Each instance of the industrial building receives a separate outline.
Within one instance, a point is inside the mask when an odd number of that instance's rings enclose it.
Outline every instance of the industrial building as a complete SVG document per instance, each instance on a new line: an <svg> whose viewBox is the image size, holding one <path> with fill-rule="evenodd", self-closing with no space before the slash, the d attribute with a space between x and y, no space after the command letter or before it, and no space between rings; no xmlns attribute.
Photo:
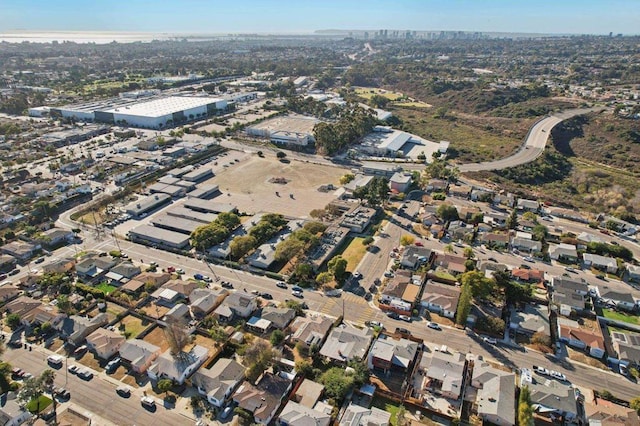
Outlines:
<svg viewBox="0 0 640 426"><path fill-rule="evenodd" d="M199 227L203 225L203 223L185 218L181 217L178 217L166 214L161 214L153 218L151 222L155 227L166 229L172 231L181 233L189 235Z"/></svg>
<svg viewBox="0 0 640 426"><path fill-rule="evenodd" d="M213 196L219 193L219 185L210 185L204 184L202 185L198 185L197 188L190 193L190 197L198 198L203 199L208 199L213 198Z"/></svg>
<svg viewBox="0 0 640 426"><path fill-rule="evenodd" d="M190 198L184 202L184 206L190 209L201 212L210 213L237 212L237 207L231 204L227 203L222 203L206 200L195 198Z"/></svg>
<svg viewBox="0 0 640 426"><path fill-rule="evenodd" d="M314 118L301 116L284 116L274 118L257 124L246 129L247 134L252 136L269 138L272 143L283 145L306 146L315 142L313 131L314 126L320 121Z"/></svg>
<svg viewBox="0 0 640 426"><path fill-rule="evenodd" d="M184 234L148 225L141 225L129 231L127 235L131 241L138 242L145 244L149 244L160 247L174 249L188 249L189 245L189 235Z"/></svg>
<svg viewBox="0 0 640 426"><path fill-rule="evenodd" d="M81 121L93 121L119 125L155 129L168 128L188 121L213 115L227 108L227 103L225 99L200 96L186 96L175 95L143 98L133 98L121 97L81 104L59 107L50 107L50 115L55 118L59 117L70 118Z"/></svg>
<svg viewBox="0 0 640 426"><path fill-rule="evenodd" d="M183 175L181 179L191 182L199 182L214 176L214 174L211 168L200 168L191 171Z"/></svg>
<svg viewBox="0 0 640 426"><path fill-rule="evenodd" d="M138 218L142 217L152 211L164 205L169 203L171 200L171 196L166 194L154 194L140 199L133 202L126 206L125 211L133 217Z"/></svg>
<svg viewBox="0 0 640 426"><path fill-rule="evenodd" d="M448 146L448 142L442 142L438 143L430 141L409 133L384 126L376 126L373 132L363 138L361 144L357 146L356 150L366 155L378 157L394 157L401 156L415 159L421 154L430 159L435 152L446 153Z"/></svg>
<svg viewBox="0 0 640 426"><path fill-rule="evenodd" d="M217 217L217 215L213 213L208 213L198 212L187 208L183 206L176 206L166 211L167 215L182 218L188 219L192 221L199 222L202 224L208 224L214 221Z"/></svg>
<svg viewBox="0 0 640 426"><path fill-rule="evenodd" d="M179 186L173 185L169 185L158 182L148 187L148 189L151 194L159 193L166 194L174 198L183 197L186 193L185 188Z"/></svg>

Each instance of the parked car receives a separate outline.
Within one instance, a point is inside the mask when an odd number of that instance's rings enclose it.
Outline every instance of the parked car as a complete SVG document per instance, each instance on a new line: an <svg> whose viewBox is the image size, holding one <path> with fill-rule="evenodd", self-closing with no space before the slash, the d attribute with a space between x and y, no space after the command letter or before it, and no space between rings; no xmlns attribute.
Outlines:
<svg viewBox="0 0 640 426"><path fill-rule="evenodd" d="M303 298L303 293L302 291L294 290L292 291L292 295L299 298Z"/></svg>
<svg viewBox="0 0 640 426"><path fill-rule="evenodd" d="M367 325L369 327L379 327L383 329L384 329L384 325L381 323L377 321L368 321L364 324Z"/></svg>
<svg viewBox="0 0 640 426"><path fill-rule="evenodd" d="M255 295L260 295L260 292L259 291L254 289L255 290L251 290L251 293Z"/></svg>
<svg viewBox="0 0 640 426"><path fill-rule="evenodd" d="M74 350L73 355L77 357L82 355L86 352L88 348L86 345L82 345Z"/></svg>
<svg viewBox="0 0 640 426"><path fill-rule="evenodd" d="M495 338L489 337L483 337L483 341L490 344L495 345L497 344L497 340Z"/></svg>
<svg viewBox="0 0 640 426"><path fill-rule="evenodd" d="M40 257L38 258L33 262L37 264L42 263L46 260L45 259L44 257Z"/></svg>
<svg viewBox="0 0 640 426"><path fill-rule="evenodd" d="M231 283L227 281L222 281L221 285L223 288L232 289L234 288L232 283Z"/></svg>
<svg viewBox="0 0 640 426"><path fill-rule="evenodd" d="M521 264L520 267L522 269L531 269L531 267L530 266L525 264Z"/></svg>
<svg viewBox="0 0 640 426"><path fill-rule="evenodd" d="M141 399L141 403L143 407L150 409L155 409L156 406L155 401L152 397L147 396L143 396Z"/></svg>
<svg viewBox="0 0 640 426"><path fill-rule="evenodd" d="M355 279L359 279L362 278L362 274L359 271L355 271L352 275Z"/></svg>
<svg viewBox="0 0 640 426"><path fill-rule="evenodd" d="M20 270L18 268L11 270L8 274L9 276L13 276L19 274Z"/></svg>
<svg viewBox="0 0 640 426"><path fill-rule="evenodd" d="M277 287L285 289L288 288L287 284L282 281L278 281L276 284Z"/></svg>
<svg viewBox="0 0 640 426"><path fill-rule="evenodd" d="M197 274L194 274L194 279L199 280L203 280L204 277L205 276L199 273L195 273Z"/></svg>
<svg viewBox="0 0 640 426"><path fill-rule="evenodd" d="M63 357L62 357L58 355L51 355L47 357L47 363L52 366L56 368L60 368L62 365L63 361Z"/></svg>
<svg viewBox="0 0 640 426"><path fill-rule="evenodd" d="M624 376L628 376L628 369L626 365L621 363L619 365L619 373Z"/></svg>
<svg viewBox="0 0 640 426"><path fill-rule="evenodd" d="M268 300L272 300L273 298L273 296L271 294L267 293L261 293L260 296L264 299Z"/></svg>
<svg viewBox="0 0 640 426"><path fill-rule="evenodd" d="M394 319L399 319L399 315L397 313L390 311L388 312L386 312L386 314L389 318Z"/></svg>
<svg viewBox="0 0 640 426"><path fill-rule="evenodd" d="M292 291L296 291L303 292L303 289L300 287L296 285L292 286Z"/></svg>
<svg viewBox="0 0 640 426"><path fill-rule="evenodd" d="M86 369L82 369L77 372L77 376L85 380L89 380L93 378L93 374L90 370Z"/></svg>
<svg viewBox="0 0 640 426"><path fill-rule="evenodd" d="M68 367L67 369L69 373L75 374L79 371L79 367L77 365L73 365L73 364L69 366Z"/></svg>
<svg viewBox="0 0 640 426"><path fill-rule="evenodd" d="M411 332L405 328L399 327L398 326L395 330L395 333L398 334L408 336L412 335L411 334Z"/></svg>
<svg viewBox="0 0 640 426"><path fill-rule="evenodd" d="M229 417L229 416L233 411L233 406L228 406L222 411L221 418L225 419Z"/></svg>
<svg viewBox="0 0 640 426"><path fill-rule="evenodd" d="M399 319L406 322L410 322L412 321L410 316L404 315L399 315L398 318Z"/></svg>
<svg viewBox="0 0 640 426"><path fill-rule="evenodd" d="M428 324L427 322L427 327L436 330L441 330L441 328L438 323L433 322L429 322Z"/></svg>
<svg viewBox="0 0 640 426"><path fill-rule="evenodd" d="M523 259L528 262L533 262L531 263L535 262L534 258L530 256L525 256Z"/></svg>
<svg viewBox="0 0 640 426"><path fill-rule="evenodd" d="M56 396L60 399L62 400L66 400L70 399L70 392L67 390L63 388L56 388L54 391L54 396Z"/></svg>
<svg viewBox="0 0 640 426"><path fill-rule="evenodd" d="M184 269L180 268L179 268L175 270L175 273L179 275L181 275L185 274L185 273Z"/></svg>
<svg viewBox="0 0 640 426"><path fill-rule="evenodd" d="M211 283L212 281L212 279L208 276L204 275L202 278L203 281L207 283Z"/></svg>
<svg viewBox="0 0 640 426"><path fill-rule="evenodd" d="M576 270L574 268L570 267L565 267L565 269L567 272L576 273Z"/></svg>
<svg viewBox="0 0 640 426"><path fill-rule="evenodd" d="M127 398L131 395L131 389L127 386L123 385L116 387L116 393L121 396Z"/></svg>
<svg viewBox="0 0 640 426"><path fill-rule="evenodd" d="M119 357L117 357L107 363L105 368L106 372L112 372L116 370L117 369L121 362L121 358Z"/></svg>

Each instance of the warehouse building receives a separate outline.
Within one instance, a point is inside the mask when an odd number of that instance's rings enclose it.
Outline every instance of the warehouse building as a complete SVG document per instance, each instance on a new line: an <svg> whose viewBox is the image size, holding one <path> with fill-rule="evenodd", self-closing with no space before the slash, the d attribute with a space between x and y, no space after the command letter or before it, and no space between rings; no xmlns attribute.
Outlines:
<svg viewBox="0 0 640 426"><path fill-rule="evenodd" d="M169 195L173 198L177 198L182 197L186 194L185 188L179 186L173 185L169 185L158 182L148 187L149 192L152 194L160 193Z"/></svg>
<svg viewBox="0 0 640 426"><path fill-rule="evenodd" d="M172 127L176 125L213 115L227 108L227 103L225 99L200 96L183 96L175 95L144 99L128 98L113 98L106 100L62 107L50 107L50 115L54 118L58 117L71 118L81 121L93 121L119 125L155 129L160 129Z"/></svg>
<svg viewBox="0 0 640 426"><path fill-rule="evenodd" d="M175 249L189 249L189 235L184 234L148 225L142 225L130 230L127 234L128 238L132 241L164 248Z"/></svg>
<svg viewBox="0 0 640 426"><path fill-rule="evenodd" d="M201 212L210 213L237 212L237 207L231 204L227 203L211 202L213 201L194 198L190 198L184 202L184 206L190 209Z"/></svg>
<svg viewBox="0 0 640 426"><path fill-rule="evenodd" d="M315 142L313 131L315 125L321 121L314 118L301 116L284 116L274 118L249 127L246 130L248 135L259 137L269 138L271 142L282 145L306 146Z"/></svg>
<svg viewBox="0 0 640 426"><path fill-rule="evenodd" d="M202 185L198 185L196 189L189 193L190 197L202 199L208 199L212 198L220 192L218 185L210 185L204 184Z"/></svg>
<svg viewBox="0 0 640 426"><path fill-rule="evenodd" d="M144 197L131 203L125 208L126 212L135 218L139 218L166 204L168 204L171 200L171 196L164 194L156 194Z"/></svg>
<svg viewBox="0 0 640 426"><path fill-rule="evenodd" d="M208 213L198 212L187 208L183 206L176 206L167 211L167 215L187 219L198 222L202 224L208 224L214 221L217 217L217 215L213 213Z"/></svg>
<svg viewBox="0 0 640 426"><path fill-rule="evenodd" d="M162 214L157 216L152 219L151 223L156 227L166 229L172 231L181 233L189 235L199 227L203 225L203 223L180 217L178 217L166 214Z"/></svg>
<svg viewBox="0 0 640 426"><path fill-rule="evenodd" d="M211 168L206 168L202 168L196 169L187 173L182 176L182 179L191 182L199 182L214 176L214 174Z"/></svg>

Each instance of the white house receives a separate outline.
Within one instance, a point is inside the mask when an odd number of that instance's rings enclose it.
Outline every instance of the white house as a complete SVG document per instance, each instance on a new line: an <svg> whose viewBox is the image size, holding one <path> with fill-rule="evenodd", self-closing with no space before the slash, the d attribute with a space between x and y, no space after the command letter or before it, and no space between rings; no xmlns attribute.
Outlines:
<svg viewBox="0 0 640 426"><path fill-rule="evenodd" d="M451 319L455 317L456 312L460 295L460 288L456 286L441 284L430 281L427 281L420 304L427 309Z"/></svg>
<svg viewBox="0 0 640 426"><path fill-rule="evenodd" d="M610 273L616 273L618 268L617 262L615 258L602 256L597 254L585 253L583 256L583 262L585 266L589 267L593 267L598 269L605 270Z"/></svg>
<svg viewBox="0 0 640 426"><path fill-rule="evenodd" d="M156 380L165 378L170 379L179 384L183 384L186 379L207 360L209 353L208 349L196 344L188 353L182 352L177 356L173 356L169 349L159 356L154 364L148 369L147 373L150 378Z"/></svg>
<svg viewBox="0 0 640 426"><path fill-rule="evenodd" d="M554 260L562 260L574 262L578 260L578 255L576 246L571 244L562 243L555 245L550 244L548 251L550 258Z"/></svg>

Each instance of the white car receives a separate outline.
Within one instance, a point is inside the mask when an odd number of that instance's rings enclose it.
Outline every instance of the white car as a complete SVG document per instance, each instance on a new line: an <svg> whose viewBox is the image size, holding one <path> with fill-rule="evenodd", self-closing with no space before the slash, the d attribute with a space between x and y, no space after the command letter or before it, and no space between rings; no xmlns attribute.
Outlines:
<svg viewBox="0 0 640 426"><path fill-rule="evenodd" d="M303 292L298 290L293 290L292 293L292 295L299 298L303 298Z"/></svg>
<svg viewBox="0 0 640 426"><path fill-rule="evenodd" d="M495 345L497 344L497 340L495 338L489 337L485 337L484 336L483 341L490 344Z"/></svg>
<svg viewBox="0 0 640 426"><path fill-rule="evenodd" d="M143 396L141 399L141 403L144 407L149 408L155 408L155 400L151 397L147 396Z"/></svg>
<svg viewBox="0 0 640 426"><path fill-rule="evenodd" d="M427 325L427 327L435 330L441 330L441 328L438 323L433 322L429 322Z"/></svg>

